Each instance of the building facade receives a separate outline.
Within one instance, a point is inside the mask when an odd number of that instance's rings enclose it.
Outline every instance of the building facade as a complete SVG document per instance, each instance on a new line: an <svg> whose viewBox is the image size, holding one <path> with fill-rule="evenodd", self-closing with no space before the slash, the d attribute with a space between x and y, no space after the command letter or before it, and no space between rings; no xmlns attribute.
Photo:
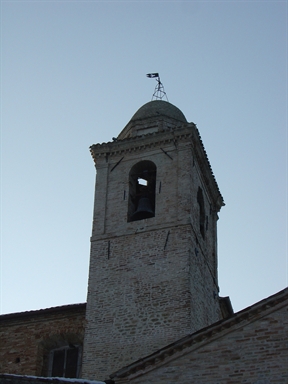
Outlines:
<svg viewBox="0 0 288 384"><path fill-rule="evenodd" d="M43 310L4 315L0 316L0 373L5 373L21 375L44 376L54 376L81 377L82 354L85 322L85 316L86 304L76 304L59 307L51 308Z"/></svg>
<svg viewBox="0 0 288 384"><path fill-rule="evenodd" d="M172 104L161 100L154 100L143 105L134 115L118 136L111 142L93 145L90 149L97 171L96 180L87 303L35 311L0 316L0 384L37 384L50 382L47 377L62 377L51 381L65 384L65 378L74 383L80 378L86 382L93 380L121 383L191 384L228 383L259 384L288 383L288 315L288 289L284 290L234 315L229 298L219 298L217 263L217 226L218 214L224 202L213 174L198 130L194 123L188 123L182 112Z"/></svg>
<svg viewBox="0 0 288 384"><path fill-rule="evenodd" d="M161 100L156 100L147 103L138 110L114 142L94 145L91 150L97 171L88 291L83 363L83 376L91 378L105 378L107 374L186 335L221 319L217 270L217 222L219 210L224 204L195 124L187 122L182 112L172 104Z"/></svg>
<svg viewBox="0 0 288 384"><path fill-rule="evenodd" d="M126 367L112 374L112 378L118 383L146 384L150 383L165 384L179 383L184 384L221 384L259 384L288 384L288 339L287 335L288 325L288 289L285 289L225 319L211 325L193 334L187 336Z"/></svg>

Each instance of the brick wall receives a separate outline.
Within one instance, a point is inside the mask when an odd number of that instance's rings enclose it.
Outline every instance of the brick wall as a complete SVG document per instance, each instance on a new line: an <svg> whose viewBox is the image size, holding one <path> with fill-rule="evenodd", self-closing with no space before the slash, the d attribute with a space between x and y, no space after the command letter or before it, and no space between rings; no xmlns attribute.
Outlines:
<svg viewBox="0 0 288 384"><path fill-rule="evenodd" d="M288 304L286 299L286 305L281 304L277 309L267 310L265 315L259 313L255 316L251 315L252 319L245 319L233 325L229 330L213 333L213 325L209 330L208 337L191 348L175 354L170 357L170 361L157 364L145 373L145 369L138 377L127 379L122 381L137 384L155 383L160 384L173 384L177 383L186 384L196 383L201 384L218 384L222 383L229 384L257 384L288 383L288 350L287 346L288 338L287 334L288 324Z"/></svg>
<svg viewBox="0 0 288 384"><path fill-rule="evenodd" d="M71 342L72 343L83 344L85 312L86 304L77 304L73 305L53 308L44 310L18 313L0 316L0 372L24 375L31 375L46 376L48 368L48 355L50 350Z"/></svg>
<svg viewBox="0 0 288 384"><path fill-rule="evenodd" d="M106 379L113 372L188 334L217 321L221 318L218 297L217 272L217 243L216 239L217 203L211 191L213 180L206 184L205 177L202 168L208 169L207 163L203 165L197 156L191 138L195 128L191 126L179 131L179 139L175 145L174 134L164 132L159 134L162 138L158 144L158 134L138 139L107 144L107 154L96 154L97 176L95 195L94 220L92 235L85 336L82 377L89 379ZM154 163L156 167L156 202L155 217L144 220L127 222L129 186L129 173L133 166L144 159ZM205 239L200 232L197 192L200 185L202 189L205 209Z"/></svg>

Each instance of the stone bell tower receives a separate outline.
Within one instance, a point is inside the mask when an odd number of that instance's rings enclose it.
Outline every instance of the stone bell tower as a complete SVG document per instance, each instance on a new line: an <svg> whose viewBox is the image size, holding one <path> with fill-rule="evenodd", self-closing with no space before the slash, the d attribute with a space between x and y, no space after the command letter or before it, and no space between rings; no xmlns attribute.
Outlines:
<svg viewBox="0 0 288 384"><path fill-rule="evenodd" d="M102 380L107 379L111 373L133 362L182 337L221 319L218 291L217 272L217 213L224 204L195 123L188 123L180 109L165 101L157 100L143 105L135 114L114 142L92 145L91 151L97 170L93 227L91 241L91 254L86 319L87 323L84 344L82 378Z"/></svg>

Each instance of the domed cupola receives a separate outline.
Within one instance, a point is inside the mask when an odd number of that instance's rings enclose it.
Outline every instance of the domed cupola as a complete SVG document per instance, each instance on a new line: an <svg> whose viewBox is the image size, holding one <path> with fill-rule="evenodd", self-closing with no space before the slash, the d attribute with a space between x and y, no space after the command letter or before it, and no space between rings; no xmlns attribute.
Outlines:
<svg viewBox="0 0 288 384"><path fill-rule="evenodd" d="M146 134L168 130L173 130L182 125L188 122L187 121L183 113L177 107L170 103L162 100L153 100L143 105L133 116L129 122L121 132L118 137L119 140L131 137L146 135Z"/></svg>

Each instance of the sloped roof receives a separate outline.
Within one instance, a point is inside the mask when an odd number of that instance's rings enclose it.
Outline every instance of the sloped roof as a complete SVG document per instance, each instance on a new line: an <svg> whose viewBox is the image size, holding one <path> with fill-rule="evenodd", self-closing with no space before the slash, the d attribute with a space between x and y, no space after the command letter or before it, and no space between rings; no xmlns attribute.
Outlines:
<svg viewBox="0 0 288 384"><path fill-rule="evenodd" d="M43 384L80 384L107 384L112 381L109 380L105 382L101 381L95 381L83 379L70 378L48 377L42 377L22 375L6 374L0 374L0 382L4 384Z"/></svg>
<svg viewBox="0 0 288 384"><path fill-rule="evenodd" d="M86 303L81 303L77 304L72 304L60 306L53 307L44 309L27 311L21 312L12 313L0 315L0 322L8 320L10 321L13 320L17 320L22 318L26 318L45 315L45 316L51 314L57 314L61 313L66 314L71 312L74 313L77 311L85 311L86 309Z"/></svg>
<svg viewBox="0 0 288 384"><path fill-rule="evenodd" d="M133 378L145 373L155 368L156 364L158 366L166 363L180 355L190 352L193 348L197 348L201 345L211 342L216 338L220 337L228 332L232 332L235 328L251 322L257 318L263 316L270 311L274 311L276 306L284 305L286 300L288 302L288 288L287 288L243 310L236 313L228 319L221 320L209 326L172 343L148 356L145 357L125 367L110 375L110 378L116 381L128 377Z"/></svg>

